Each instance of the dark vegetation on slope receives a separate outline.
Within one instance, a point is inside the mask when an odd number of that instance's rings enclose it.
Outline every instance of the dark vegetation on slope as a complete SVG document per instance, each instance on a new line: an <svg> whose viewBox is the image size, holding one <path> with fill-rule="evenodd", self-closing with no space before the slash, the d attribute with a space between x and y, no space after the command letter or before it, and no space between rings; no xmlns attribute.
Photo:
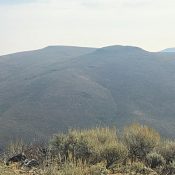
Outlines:
<svg viewBox="0 0 175 175"><path fill-rule="evenodd" d="M163 52L152 53L136 47L124 46L112 46L98 49L60 46L52 46L39 50L13 54L0 57L0 137L1 143L7 143L11 138L20 137L29 139L35 136L41 138L46 138L52 134L72 128L77 128L92 127L98 125L116 125L121 128L124 125L136 121L153 126L161 132L161 134L174 137L175 127L175 53L161 53Z"/></svg>

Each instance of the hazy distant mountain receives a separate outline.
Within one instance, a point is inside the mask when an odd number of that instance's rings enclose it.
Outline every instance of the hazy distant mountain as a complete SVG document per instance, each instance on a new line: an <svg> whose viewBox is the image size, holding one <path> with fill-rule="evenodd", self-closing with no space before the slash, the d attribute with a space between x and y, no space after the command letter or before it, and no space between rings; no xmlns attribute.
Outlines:
<svg viewBox="0 0 175 175"><path fill-rule="evenodd" d="M24 138L29 138L35 135L41 137L46 137L59 131L63 131L72 127L90 127L101 124L116 125L120 127L134 121L143 122L155 127L164 134L174 137L175 127L175 54L165 53L160 52L156 53L152 53L136 47L124 46L111 46L99 49L61 46L53 46L39 50L8 55L0 57L0 121L1 125L0 130L0 140L6 142L13 136L27 136Z"/></svg>
<svg viewBox="0 0 175 175"><path fill-rule="evenodd" d="M163 50L161 51L163 52L175 52L175 48L168 48Z"/></svg>

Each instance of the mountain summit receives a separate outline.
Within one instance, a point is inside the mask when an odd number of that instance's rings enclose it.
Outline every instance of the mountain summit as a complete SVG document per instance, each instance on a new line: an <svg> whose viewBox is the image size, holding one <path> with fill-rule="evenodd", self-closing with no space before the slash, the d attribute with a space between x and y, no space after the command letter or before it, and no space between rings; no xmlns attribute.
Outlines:
<svg viewBox="0 0 175 175"><path fill-rule="evenodd" d="M116 45L112 45L114 46L109 46L100 48L99 50L108 51L114 51L118 52L116 51L123 52L145 52L143 51L147 52L141 48L133 46L128 46Z"/></svg>

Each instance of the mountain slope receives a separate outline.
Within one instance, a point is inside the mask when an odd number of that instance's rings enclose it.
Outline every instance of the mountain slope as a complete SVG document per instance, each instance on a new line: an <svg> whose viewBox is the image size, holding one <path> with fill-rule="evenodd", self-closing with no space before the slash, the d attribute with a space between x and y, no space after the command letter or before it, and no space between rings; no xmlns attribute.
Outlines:
<svg viewBox="0 0 175 175"><path fill-rule="evenodd" d="M134 121L143 122L152 125L164 134L170 136L174 137L175 126L174 122L175 104L175 54L171 53L151 53L136 47L124 46L111 46L99 49L55 46L56 47L48 47L41 50L14 54L0 57L0 120L1 124L0 131L0 140L6 142L12 137L22 137L29 138L35 135L44 138L59 131L63 131L72 127L91 127L100 124L116 125L119 127Z"/></svg>
<svg viewBox="0 0 175 175"><path fill-rule="evenodd" d="M145 122L152 125L164 133L169 135L174 136L174 131L175 127L174 123L174 119L175 95L175 69L174 71L175 63L175 54L153 53L147 52L142 50L138 48L115 46L111 51L111 47L99 49L94 53L81 61L77 67L81 67L82 69L86 70L86 74L90 74L92 78L96 80L101 85L109 90L116 104L118 110L116 117L116 124L118 120L118 117L123 119L125 123L126 122L133 121L138 121Z"/></svg>
<svg viewBox="0 0 175 175"><path fill-rule="evenodd" d="M175 52L175 48L168 48L163 50L161 51L163 52Z"/></svg>

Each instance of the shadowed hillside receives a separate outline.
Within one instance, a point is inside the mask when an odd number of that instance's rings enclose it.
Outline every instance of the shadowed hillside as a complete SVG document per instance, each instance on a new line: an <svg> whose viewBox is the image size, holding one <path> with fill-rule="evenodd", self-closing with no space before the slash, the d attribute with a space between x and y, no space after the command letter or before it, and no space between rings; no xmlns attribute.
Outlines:
<svg viewBox="0 0 175 175"><path fill-rule="evenodd" d="M25 136L29 138L35 135L44 138L59 131L63 131L73 127L90 127L98 125L116 125L120 127L134 121L138 121L152 125L164 134L170 136L174 137L175 127L175 121L174 117L175 111L175 53L163 53L159 52L155 53L148 52L136 47L124 46L112 46L98 49L60 46L52 46L39 50L13 54L0 57L0 120L1 124L0 131L0 139L4 142L8 141L12 136Z"/></svg>

